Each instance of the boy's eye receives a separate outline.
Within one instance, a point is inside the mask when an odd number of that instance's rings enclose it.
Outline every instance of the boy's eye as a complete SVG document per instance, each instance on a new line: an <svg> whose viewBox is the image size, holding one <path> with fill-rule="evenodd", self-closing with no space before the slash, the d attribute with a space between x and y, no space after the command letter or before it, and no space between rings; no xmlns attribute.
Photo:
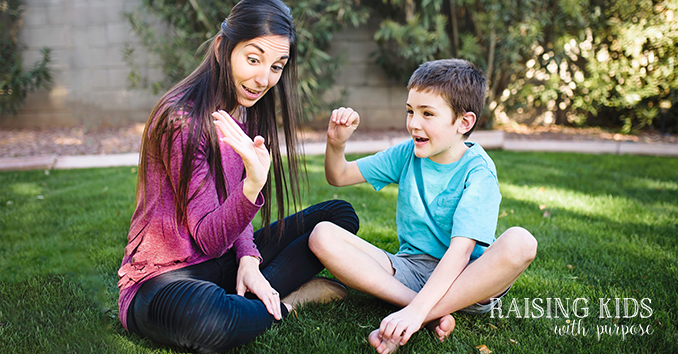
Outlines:
<svg viewBox="0 0 678 354"><path fill-rule="evenodd" d="M407 109L407 114L409 115L413 114L413 110L409 109Z"/></svg>

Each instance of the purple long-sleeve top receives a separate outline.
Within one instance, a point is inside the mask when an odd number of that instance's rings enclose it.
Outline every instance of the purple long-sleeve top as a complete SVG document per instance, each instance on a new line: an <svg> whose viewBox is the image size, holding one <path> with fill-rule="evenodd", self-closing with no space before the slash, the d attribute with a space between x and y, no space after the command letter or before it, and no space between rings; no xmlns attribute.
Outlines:
<svg viewBox="0 0 678 354"><path fill-rule="evenodd" d="M145 182L145 196L141 196L131 220L131 225L121 267L118 272L119 304L119 317L124 327L127 328L127 312L131 301L143 282L158 275L218 257L233 248L238 259L244 256L262 257L254 244L252 220L263 204L265 200L260 193L254 204L243 195L244 166L241 158L231 147L224 143L220 144L221 160L227 192L227 198L221 203L217 194L214 177L210 171L206 157L207 142L203 136L196 154L191 157L194 168L188 191L189 196L197 194L187 205L187 223L177 219L177 207L175 200L184 148L188 138L188 129L180 129L174 136L172 145L170 170L166 169L161 161L150 159L147 166ZM218 138L223 137L222 133L217 129ZM244 125L237 123L244 129Z"/></svg>

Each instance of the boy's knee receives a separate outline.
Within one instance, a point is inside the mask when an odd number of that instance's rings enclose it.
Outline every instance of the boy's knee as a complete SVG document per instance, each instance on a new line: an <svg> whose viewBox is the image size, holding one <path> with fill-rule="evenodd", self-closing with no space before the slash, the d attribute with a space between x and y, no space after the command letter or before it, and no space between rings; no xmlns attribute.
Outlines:
<svg viewBox="0 0 678 354"><path fill-rule="evenodd" d="M328 244L333 240L333 236L334 232L338 226L331 222L325 221L316 224L309 237L309 247L313 253L317 255L318 253L328 249Z"/></svg>
<svg viewBox="0 0 678 354"><path fill-rule="evenodd" d="M510 257L519 262L531 262L536 256L538 242L530 232L521 227L511 227L501 237L507 237L507 243L511 251Z"/></svg>

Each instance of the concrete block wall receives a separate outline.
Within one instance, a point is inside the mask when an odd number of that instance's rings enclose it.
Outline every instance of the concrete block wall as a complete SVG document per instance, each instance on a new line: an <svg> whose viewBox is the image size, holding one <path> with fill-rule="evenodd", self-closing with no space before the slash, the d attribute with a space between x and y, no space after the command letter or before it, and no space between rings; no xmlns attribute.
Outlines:
<svg viewBox="0 0 678 354"><path fill-rule="evenodd" d="M359 28L348 28L335 35L330 53L334 55L343 55L345 59L342 69L337 76L336 85L334 89L335 93L343 90L347 93L343 105L354 109L361 115L361 127L368 129L405 129L406 112L405 107L407 96L406 85L389 78L371 55L379 49L373 39L378 24L371 23Z"/></svg>
<svg viewBox="0 0 678 354"><path fill-rule="evenodd" d="M25 66L29 67L40 58L40 49L44 46L50 47L52 51L55 84L51 90L41 90L29 95L26 104L17 116L0 116L0 128L84 126L89 129L104 126L118 126L131 122L144 122L159 97L146 91L128 89L127 77L129 69L123 59L122 51L126 43L133 46L137 55L136 62L151 79L160 77L161 73L148 67L149 55L140 44L123 13L138 7L139 0L27 0L21 37L27 48L23 55ZM337 76L337 84L329 95L336 97L338 92L345 91L347 95L342 104L356 109L362 116L362 129L382 129L386 128L405 129L405 103L407 92L403 84L389 79L370 56L378 48L372 37L378 26L373 23L357 29L349 28L335 35L331 55L344 55L345 61L342 70ZM327 116L313 126L326 126Z"/></svg>
<svg viewBox="0 0 678 354"><path fill-rule="evenodd" d="M140 45L123 13L138 7L138 0L25 0L24 26L20 33L20 38L27 48L23 54L24 66L30 68L40 57L40 49L45 46L52 48L52 66L55 70L54 85L51 90L40 90L30 95L23 109L15 116L0 116L0 128L67 126L84 126L90 128L105 126L117 126L130 122L143 122L159 97L143 91L129 89L127 81L129 70L122 53L125 43L132 44L142 61L148 62L148 55ZM150 69L142 63L143 70L148 73Z"/></svg>

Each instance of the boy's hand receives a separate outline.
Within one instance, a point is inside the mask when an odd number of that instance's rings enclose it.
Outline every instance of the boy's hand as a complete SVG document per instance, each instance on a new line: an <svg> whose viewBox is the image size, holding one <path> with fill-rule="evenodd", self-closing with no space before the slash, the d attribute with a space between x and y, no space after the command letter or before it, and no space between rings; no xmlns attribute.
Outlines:
<svg viewBox="0 0 678 354"><path fill-rule="evenodd" d="M379 337L384 341L390 341L402 346L407 343L411 336L421 328L425 319L426 313L415 309L410 306L406 306L406 307L397 312L391 314L382 320L379 330Z"/></svg>
<svg viewBox="0 0 678 354"><path fill-rule="evenodd" d="M331 115L327 133L327 143L336 146L343 146L358 126L360 121L359 114L351 108L340 107L340 108L333 110Z"/></svg>

